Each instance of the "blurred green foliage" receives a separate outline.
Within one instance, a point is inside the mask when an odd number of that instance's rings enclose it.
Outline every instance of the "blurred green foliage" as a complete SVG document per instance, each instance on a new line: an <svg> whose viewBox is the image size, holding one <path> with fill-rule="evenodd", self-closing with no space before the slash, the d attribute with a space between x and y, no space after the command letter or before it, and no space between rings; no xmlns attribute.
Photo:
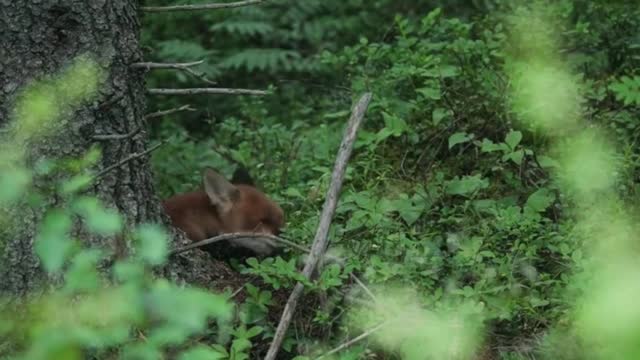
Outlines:
<svg viewBox="0 0 640 360"><path fill-rule="evenodd" d="M275 94L266 98L190 98L201 111L159 120L154 128L159 139L179 133L184 142L158 152L154 160L159 187L165 196L198 185L198 169L209 162L230 173L235 161L248 166L263 188L285 205L288 219L287 237L302 242L312 239L343 126L352 100L366 90L375 95L356 145L331 234L331 246L347 257L347 266L360 272L371 286L393 284L414 289L419 306L433 309L445 299L460 299L480 307L489 343L502 350L503 358L533 357L572 358L549 343L581 343L568 326L576 321L573 308L589 282L575 274L592 274L593 236L584 230L585 216L600 201L618 197L629 207L637 197L638 146L637 68L640 62L639 8L631 3L575 0L521 2L515 1L309 1L301 2L271 1L256 7L192 14L147 14L145 40L152 60L183 61L206 59L203 68L220 86L262 88L275 85ZM249 269L277 288L291 285L296 276L287 261L250 262ZM152 73L151 83L188 87L199 83L178 73ZM161 108L179 106L181 99L153 99L152 105ZM340 322L336 329L350 333L352 323ZM177 41L169 54L165 41Z"/></svg>

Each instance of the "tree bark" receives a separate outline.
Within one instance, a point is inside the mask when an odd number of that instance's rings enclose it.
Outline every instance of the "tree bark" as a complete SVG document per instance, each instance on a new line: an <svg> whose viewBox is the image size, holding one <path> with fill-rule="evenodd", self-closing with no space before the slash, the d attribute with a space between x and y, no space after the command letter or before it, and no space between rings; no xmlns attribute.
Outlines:
<svg viewBox="0 0 640 360"><path fill-rule="evenodd" d="M63 124L62 136L54 136L30 145L28 162L42 157L79 156L95 144L94 135L136 133L132 136L101 141L102 159L99 168L104 168L117 163L131 154L143 152L148 146L148 135L145 128L145 93L143 72L128 65L142 60L139 42L138 0L89 1L83 0L30 0L24 1L0 0L0 99L0 128L11 121L12 109L21 90L32 81L60 71L79 55L90 54L99 62L108 75L105 81L101 83L97 97L81 105ZM129 225L145 222L166 222L154 190L148 156L138 158L108 172L96 182L88 193L97 197L107 206L118 209ZM21 212L20 223L12 227L10 236L0 239L0 295L23 296L30 292L56 281L45 274L33 249L34 238L44 211L30 209ZM178 258L166 269L171 277L205 285L210 282L211 262L198 254ZM117 252L129 252L128 244L124 244L122 238L106 238L75 230L74 236L82 240L85 245L99 247L112 254L105 264L110 264ZM49 198L45 207L61 205L61 199Z"/></svg>

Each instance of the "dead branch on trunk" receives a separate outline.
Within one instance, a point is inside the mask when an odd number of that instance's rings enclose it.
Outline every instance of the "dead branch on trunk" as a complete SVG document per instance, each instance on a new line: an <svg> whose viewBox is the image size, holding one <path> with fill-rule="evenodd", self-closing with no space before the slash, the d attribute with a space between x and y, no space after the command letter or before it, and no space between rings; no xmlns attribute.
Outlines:
<svg viewBox="0 0 640 360"><path fill-rule="evenodd" d="M329 187L317 230L312 246L303 271L303 276L309 279L315 268L319 260L325 253L328 241L328 232L336 206L348 161L352 151L358 129L363 119L371 98L371 93L365 93L360 99L353 109L342 140L331 177L331 183ZM297 283L286 304L272 342L266 355L264 360L275 360L294 313L298 300L302 294L304 286L300 283Z"/></svg>
<svg viewBox="0 0 640 360"><path fill-rule="evenodd" d="M142 62L132 63L129 67L136 68L140 68L148 70L155 69L176 69L180 70L194 66L202 64L205 60L196 61L184 63L169 63L147 62Z"/></svg>
<svg viewBox="0 0 640 360"><path fill-rule="evenodd" d="M94 176L94 181L100 178L109 172L124 165L125 164L131 161L146 155L154 151L167 142L162 140L161 142L142 152L130 154L128 157L122 160L117 163L107 167L100 171Z"/></svg>
<svg viewBox="0 0 640 360"><path fill-rule="evenodd" d="M216 85L216 83L207 78L205 74L201 72L195 72L191 67L202 64L205 60L196 61L185 63L169 63L147 62L140 62L131 64L130 67L135 68L139 68L144 69L148 71L154 69L173 69L177 70L182 71L211 85Z"/></svg>
<svg viewBox="0 0 640 360"><path fill-rule="evenodd" d="M160 6L156 7L150 6L146 6L140 7L140 10L147 12L165 12L188 11L214 10L218 9L233 8L245 6L256 5L261 3L266 0L246 0L244 1L240 1L228 3L195 4L191 5Z"/></svg>
<svg viewBox="0 0 640 360"><path fill-rule="evenodd" d="M210 94L235 95L266 95L268 92L261 90L244 89L230 88L188 88L182 89L160 88L151 88L147 89L147 93L153 95L187 95Z"/></svg>
<svg viewBox="0 0 640 360"><path fill-rule="evenodd" d="M93 136L92 137L93 140L121 140L130 138L134 136L141 131L142 127L136 127L135 129L130 132L126 134L97 134Z"/></svg>
<svg viewBox="0 0 640 360"><path fill-rule="evenodd" d="M143 117L147 120L153 118L160 117L172 114L177 112L188 111L196 111L196 109L191 107L189 104L176 108L169 109L167 110L163 110L147 114Z"/></svg>

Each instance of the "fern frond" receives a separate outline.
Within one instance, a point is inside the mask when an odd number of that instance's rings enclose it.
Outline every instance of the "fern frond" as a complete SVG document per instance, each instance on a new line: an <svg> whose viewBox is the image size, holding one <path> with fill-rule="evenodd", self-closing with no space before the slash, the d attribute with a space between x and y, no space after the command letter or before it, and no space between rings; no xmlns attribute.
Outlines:
<svg viewBox="0 0 640 360"><path fill-rule="evenodd" d="M233 34L238 34L247 36L260 35L264 35L274 31L273 26L269 23L257 21L237 20L228 20L221 23L216 24L210 27L210 30L216 32L224 31Z"/></svg>

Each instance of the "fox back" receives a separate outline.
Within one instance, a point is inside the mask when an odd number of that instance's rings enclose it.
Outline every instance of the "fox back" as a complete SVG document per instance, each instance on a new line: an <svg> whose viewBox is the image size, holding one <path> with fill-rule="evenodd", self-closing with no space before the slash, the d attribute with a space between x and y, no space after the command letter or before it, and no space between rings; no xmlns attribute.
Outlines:
<svg viewBox="0 0 640 360"><path fill-rule="evenodd" d="M214 170L207 168L202 175L202 190L179 194L165 200L163 206L173 225L183 231L189 239L195 242L226 233L246 232L271 235L278 235L284 224L284 214L280 206L255 187L251 178L244 170L237 170L230 182ZM274 251L277 244L260 239L238 239L229 241L231 247L248 249L250 254L261 255L271 255ZM204 249L214 254L228 253L222 246L210 246Z"/></svg>

